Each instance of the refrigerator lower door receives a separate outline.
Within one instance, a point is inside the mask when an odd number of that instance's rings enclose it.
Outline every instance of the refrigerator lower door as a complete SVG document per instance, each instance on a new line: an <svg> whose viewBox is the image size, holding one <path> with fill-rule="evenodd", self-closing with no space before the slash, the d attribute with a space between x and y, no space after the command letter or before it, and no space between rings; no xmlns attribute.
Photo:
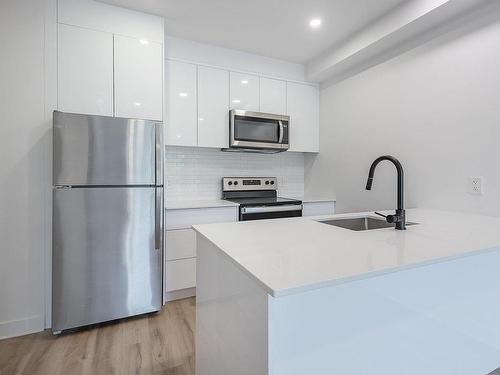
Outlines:
<svg viewBox="0 0 500 375"><path fill-rule="evenodd" d="M156 207L155 188L143 187L75 188L54 190L53 259L53 297L52 330L58 331L160 310L162 303L162 274L161 251L155 247Z"/></svg>

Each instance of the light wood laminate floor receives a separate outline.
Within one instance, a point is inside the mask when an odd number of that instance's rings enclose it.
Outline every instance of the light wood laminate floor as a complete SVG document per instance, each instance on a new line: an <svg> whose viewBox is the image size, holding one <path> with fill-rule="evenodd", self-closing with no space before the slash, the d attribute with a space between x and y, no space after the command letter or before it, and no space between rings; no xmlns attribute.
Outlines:
<svg viewBox="0 0 500 375"><path fill-rule="evenodd" d="M0 375L18 374L39 375L107 374L147 374L194 375L194 341L195 319L195 298L169 302L159 313L120 321L57 336L54 336L48 331L0 341Z"/></svg>

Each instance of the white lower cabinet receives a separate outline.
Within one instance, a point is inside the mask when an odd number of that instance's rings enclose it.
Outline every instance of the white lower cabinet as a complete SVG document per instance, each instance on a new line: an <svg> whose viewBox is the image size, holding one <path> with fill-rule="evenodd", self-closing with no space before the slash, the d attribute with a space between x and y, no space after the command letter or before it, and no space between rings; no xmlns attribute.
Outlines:
<svg viewBox="0 0 500 375"><path fill-rule="evenodd" d="M166 241L168 245L168 251L166 254L166 259L167 261L183 259L196 257L196 232L192 229L180 229L178 230L170 230L166 231Z"/></svg>
<svg viewBox="0 0 500 375"><path fill-rule="evenodd" d="M190 258L188 259L184 259L168 261L166 263L166 291L171 292L190 288L194 288L196 284L196 258Z"/></svg>
<svg viewBox="0 0 500 375"><path fill-rule="evenodd" d="M314 201L306 202L308 201L303 202L303 216L310 216L333 215L335 212L335 201L331 200L326 200L324 201Z"/></svg>
<svg viewBox="0 0 500 375"><path fill-rule="evenodd" d="M196 279L196 233L191 225L221 222L233 222L238 220L238 207L229 207L192 208L180 209L167 209L165 217L166 228L165 237L165 252L164 301L170 301L190 297L195 295Z"/></svg>

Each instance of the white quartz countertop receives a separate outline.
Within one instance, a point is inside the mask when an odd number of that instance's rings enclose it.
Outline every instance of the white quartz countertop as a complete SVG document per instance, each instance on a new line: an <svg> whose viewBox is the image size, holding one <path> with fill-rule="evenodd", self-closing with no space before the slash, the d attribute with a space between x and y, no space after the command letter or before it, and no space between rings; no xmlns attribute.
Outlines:
<svg viewBox="0 0 500 375"><path fill-rule="evenodd" d="M197 200L175 201L166 201L165 208L167 210L189 209L198 208L206 208L229 207L235 207L239 206L239 204L225 200L221 199L215 199L213 200Z"/></svg>
<svg viewBox="0 0 500 375"><path fill-rule="evenodd" d="M500 218L487 216L421 209L411 209L406 212L408 221L420 223L409 227L404 232L389 228L357 232L321 223L315 219L321 219L362 216L360 213L353 214L331 215L319 218L294 218L202 225L195 225L194 229L213 243L234 262L265 288L270 295L277 297L415 267L488 251L500 245Z"/></svg>
<svg viewBox="0 0 500 375"><path fill-rule="evenodd" d="M212 200L198 200L170 201L166 200L165 209L168 210L191 209L198 208L205 208L228 207L235 207L240 205L234 202L229 201L222 199L214 199ZM295 199L301 199L305 203L328 202L334 202L336 199L329 199L309 197L308 198L304 197L304 198L299 197Z"/></svg>

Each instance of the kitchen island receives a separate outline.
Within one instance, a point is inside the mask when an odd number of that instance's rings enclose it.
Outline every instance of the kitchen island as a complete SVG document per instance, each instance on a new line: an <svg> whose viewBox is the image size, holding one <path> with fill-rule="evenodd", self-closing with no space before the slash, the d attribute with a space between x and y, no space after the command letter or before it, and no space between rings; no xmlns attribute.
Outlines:
<svg viewBox="0 0 500 375"><path fill-rule="evenodd" d="M196 375L205 375L386 374L486 374L500 365L500 218L440 211L415 209L406 211L408 221L416 223L403 232L391 228L356 231L333 226L317 221L335 218L366 216L362 214L337 215L315 219L297 218L194 226L197 233L197 322Z"/></svg>

